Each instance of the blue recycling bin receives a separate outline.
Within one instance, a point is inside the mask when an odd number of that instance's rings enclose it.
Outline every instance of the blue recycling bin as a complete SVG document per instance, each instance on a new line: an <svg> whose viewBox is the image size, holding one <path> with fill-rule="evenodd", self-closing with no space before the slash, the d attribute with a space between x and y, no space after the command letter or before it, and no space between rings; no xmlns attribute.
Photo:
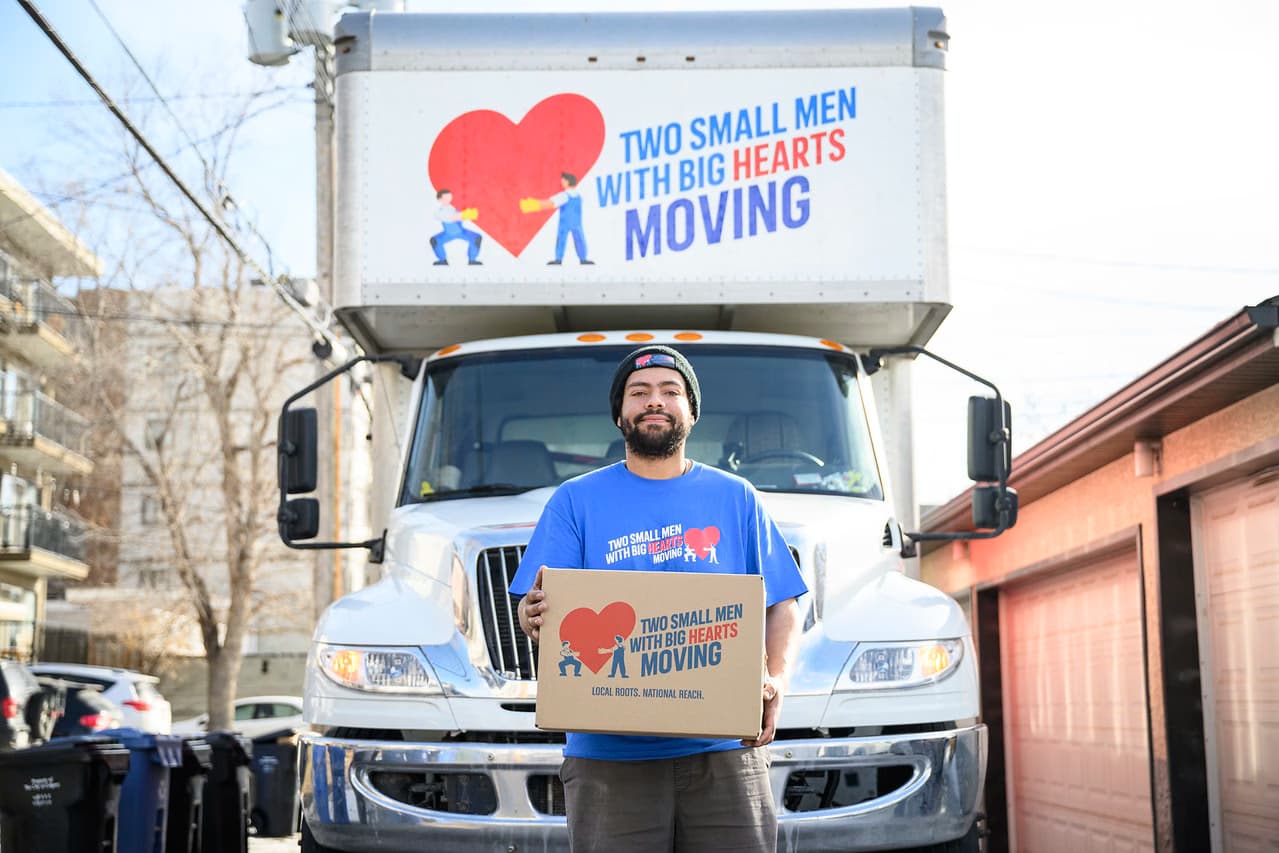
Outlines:
<svg viewBox="0 0 1279 853"><path fill-rule="evenodd" d="M130 750L130 767L122 787L119 809L118 850L134 853L164 853L166 833L171 769L182 766L183 756L182 737L145 733L131 727L104 731L100 734L114 738Z"/></svg>

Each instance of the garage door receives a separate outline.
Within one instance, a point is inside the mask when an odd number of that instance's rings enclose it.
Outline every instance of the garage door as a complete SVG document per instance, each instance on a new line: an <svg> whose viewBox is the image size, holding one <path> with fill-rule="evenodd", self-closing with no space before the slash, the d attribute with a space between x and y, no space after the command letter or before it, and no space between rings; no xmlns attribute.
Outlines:
<svg viewBox="0 0 1279 853"><path fill-rule="evenodd" d="M1215 851L1279 851L1279 655L1275 654L1279 636L1279 475L1266 482L1244 482L1207 494L1191 503L1195 537L1196 581L1209 782L1210 810Z"/></svg>
<svg viewBox="0 0 1279 853"><path fill-rule="evenodd" d="M1011 850L1040 852L1133 851L1153 849L1147 716L1139 577L1135 550L1123 555L1002 590L1000 602L1000 634Z"/></svg>

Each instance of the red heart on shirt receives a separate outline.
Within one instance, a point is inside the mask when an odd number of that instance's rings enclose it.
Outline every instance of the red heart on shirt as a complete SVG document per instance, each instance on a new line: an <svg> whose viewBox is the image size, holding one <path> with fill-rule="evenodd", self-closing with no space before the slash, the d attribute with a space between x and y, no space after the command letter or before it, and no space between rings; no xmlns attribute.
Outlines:
<svg viewBox="0 0 1279 853"><path fill-rule="evenodd" d="M612 656L612 650L616 645L615 636L627 639L634 629L636 621L636 614L632 607L624 602L612 602L598 612L584 607L569 612L561 622L559 630L560 642L567 641L578 657L592 672L597 673Z"/></svg>
<svg viewBox="0 0 1279 853"><path fill-rule="evenodd" d="M709 555L710 551L720 541L720 532L718 528L713 526L702 529L692 528L686 530L684 534L685 543L695 551L700 558L704 559Z"/></svg>
<svg viewBox="0 0 1279 853"><path fill-rule="evenodd" d="M428 159L428 171L433 193L446 188L452 192L455 209L476 208L479 215L473 224L517 258L555 211L520 212L521 198L546 199L562 191L561 173L571 173L581 182L599 158L605 138L604 120L597 106L583 95L564 93L548 97L533 106L518 123L493 110L477 110L461 114L446 125L433 142Z"/></svg>

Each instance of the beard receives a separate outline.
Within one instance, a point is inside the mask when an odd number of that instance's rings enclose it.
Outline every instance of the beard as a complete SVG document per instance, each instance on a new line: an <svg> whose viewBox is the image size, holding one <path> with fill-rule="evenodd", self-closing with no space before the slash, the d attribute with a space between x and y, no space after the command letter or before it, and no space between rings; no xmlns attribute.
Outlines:
<svg viewBox="0 0 1279 853"><path fill-rule="evenodd" d="M632 421L623 421L621 429L628 451L639 457L653 459L662 459L672 457L683 446L689 431L686 424L677 422L668 415L662 415L668 419L669 426L663 429L656 429L643 426L638 422L645 417L651 417L653 413L644 413Z"/></svg>

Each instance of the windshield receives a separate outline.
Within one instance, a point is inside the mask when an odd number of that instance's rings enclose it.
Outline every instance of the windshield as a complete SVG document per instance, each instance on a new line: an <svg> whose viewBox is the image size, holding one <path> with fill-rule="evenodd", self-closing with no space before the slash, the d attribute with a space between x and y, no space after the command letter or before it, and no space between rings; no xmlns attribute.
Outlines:
<svg viewBox="0 0 1279 853"><path fill-rule="evenodd" d="M625 448L619 430L609 419L608 390L614 368L630 348L571 348L498 352L444 360L429 366L401 503L513 492L558 484L567 479L623 459ZM831 493L879 499L883 493L856 378L856 362L846 354L774 347L701 345L684 349L697 372L702 394L700 418L692 428L685 451L691 459L740 475L764 491Z"/></svg>

